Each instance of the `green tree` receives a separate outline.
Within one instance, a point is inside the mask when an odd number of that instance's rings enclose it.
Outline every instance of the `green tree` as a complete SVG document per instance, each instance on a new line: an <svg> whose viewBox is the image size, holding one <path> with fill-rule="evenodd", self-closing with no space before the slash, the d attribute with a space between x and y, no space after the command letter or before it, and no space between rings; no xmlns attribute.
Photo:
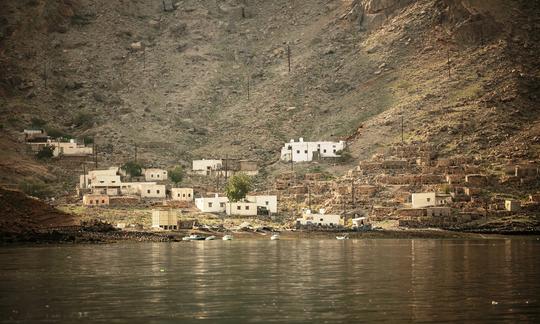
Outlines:
<svg viewBox="0 0 540 324"><path fill-rule="evenodd" d="M142 174L142 165L137 162L133 161L129 161L125 163L121 168L123 170L131 177L135 177L143 175Z"/></svg>
<svg viewBox="0 0 540 324"><path fill-rule="evenodd" d="M182 167L181 166L177 166L168 172L168 173L170 180L176 184L174 185L178 185L183 179L184 175L184 171Z"/></svg>
<svg viewBox="0 0 540 324"><path fill-rule="evenodd" d="M19 187L21 191L22 191L28 195L35 197L42 198L52 195L51 189L42 181L38 179L24 179L19 183Z"/></svg>
<svg viewBox="0 0 540 324"><path fill-rule="evenodd" d="M39 159L49 159L53 157L54 155L54 146L50 145L47 145L43 147L37 152L36 157Z"/></svg>
<svg viewBox="0 0 540 324"><path fill-rule="evenodd" d="M229 180L225 188L225 192L230 202L235 202L245 198L246 194L251 190L252 185L252 181L250 177L242 173L238 173L240 174L236 174L229 178Z"/></svg>

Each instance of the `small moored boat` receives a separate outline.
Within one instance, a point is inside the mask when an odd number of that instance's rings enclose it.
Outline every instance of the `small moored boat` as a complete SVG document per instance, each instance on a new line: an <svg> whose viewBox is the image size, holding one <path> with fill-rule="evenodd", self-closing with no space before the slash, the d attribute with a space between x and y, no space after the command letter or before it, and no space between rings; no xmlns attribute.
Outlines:
<svg viewBox="0 0 540 324"><path fill-rule="evenodd" d="M213 235L206 237L205 240L215 240L216 237Z"/></svg>
<svg viewBox="0 0 540 324"><path fill-rule="evenodd" d="M228 234L223 236L222 240L226 241L231 240L233 240L233 236Z"/></svg>
<svg viewBox="0 0 540 324"><path fill-rule="evenodd" d="M349 238L348 234L344 234L346 235L336 236L337 241L338 240L345 240L349 239Z"/></svg>
<svg viewBox="0 0 540 324"><path fill-rule="evenodd" d="M280 234L276 233L272 235L270 239L273 240L279 240L280 238Z"/></svg>

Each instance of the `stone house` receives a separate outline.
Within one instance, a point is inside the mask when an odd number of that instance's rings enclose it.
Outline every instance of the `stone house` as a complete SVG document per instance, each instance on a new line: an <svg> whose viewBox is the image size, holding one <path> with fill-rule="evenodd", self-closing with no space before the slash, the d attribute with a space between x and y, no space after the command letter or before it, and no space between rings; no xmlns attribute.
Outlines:
<svg viewBox="0 0 540 324"><path fill-rule="evenodd" d="M397 213L398 217L403 218L413 218L422 217L426 216L427 212L426 208L405 208L397 210Z"/></svg>
<svg viewBox="0 0 540 324"><path fill-rule="evenodd" d="M83 205L86 206L108 206L109 204L109 196L105 194L85 194L83 197Z"/></svg>
<svg viewBox="0 0 540 324"><path fill-rule="evenodd" d="M444 217L451 216L452 210L450 207L427 207L426 210L426 216L431 217Z"/></svg>
<svg viewBox="0 0 540 324"><path fill-rule="evenodd" d="M194 193L193 188L172 188L171 191L171 198L172 200L183 201L193 201L194 197L193 195Z"/></svg>
<svg viewBox="0 0 540 324"><path fill-rule="evenodd" d="M521 210L521 204L519 200L506 199L505 202L505 210L513 212Z"/></svg>
<svg viewBox="0 0 540 324"><path fill-rule="evenodd" d="M465 177L465 181L468 185L473 186L485 186L487 183L487 177L483 175L477 174L467 174Z"/></svg>

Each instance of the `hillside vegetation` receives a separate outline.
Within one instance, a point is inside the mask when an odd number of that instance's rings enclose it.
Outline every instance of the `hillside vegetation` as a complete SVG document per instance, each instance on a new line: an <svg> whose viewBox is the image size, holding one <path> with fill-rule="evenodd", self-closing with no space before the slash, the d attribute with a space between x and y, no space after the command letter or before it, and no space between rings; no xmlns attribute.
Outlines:
<svg viewBox="0 0 540 324"><path fill-rule="evenodd" d="M161 1L53 0L5 0L0 5L0 118L2 141L12 148L22 129L31 125L37 116L49 130L90 137L101 147L100 158L106 163L122 163L132 157L137 146L139 156L158 165L170 166L193 158L230 156L256 159L269 165L278 159L280 145L292 138L303 137L308 140L331 139L349 139L353 158L351 164L401 140L401 119L406 142L425 141L435 144L441 155L464 153L495 161L503 159L538 160L540 152L539 72L538 47L540 20L538 2L510 0L355 0L271 1L255 0L177 1L174 10L164 12ZM9 181L11 172L3 165L3 181ZM24 155L24 149L12 149L10 156Z"/></svg>

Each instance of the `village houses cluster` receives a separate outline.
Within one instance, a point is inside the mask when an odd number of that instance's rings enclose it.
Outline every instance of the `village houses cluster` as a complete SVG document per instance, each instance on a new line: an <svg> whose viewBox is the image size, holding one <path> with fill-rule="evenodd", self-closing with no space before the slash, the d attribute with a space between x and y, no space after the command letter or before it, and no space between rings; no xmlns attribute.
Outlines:
<svg viewBox="0 0 540 324"><path fill-rule="evenodd" d="M53 157L78 157L91 156L94 152L93 148L85 145L84 143L79 143L74 139L55 138L48 136L46 131L42 129L25 129L23 132L25 142L33 153L37 153L45 147L51 147L52 151Z"/></svg>

